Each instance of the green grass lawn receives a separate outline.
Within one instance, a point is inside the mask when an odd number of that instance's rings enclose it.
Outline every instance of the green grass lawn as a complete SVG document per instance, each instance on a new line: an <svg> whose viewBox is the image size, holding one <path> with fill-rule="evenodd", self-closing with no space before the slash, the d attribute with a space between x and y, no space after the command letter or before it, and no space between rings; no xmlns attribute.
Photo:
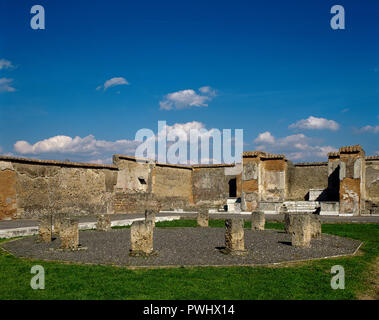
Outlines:
<svg viewBox="0 0 379 320"><path fill-rule="evenodd" d="M223 268L207 267L136 270L106 266L79 265L19 259L0 250L0 300L9 299L355 299L360 295L372 289L372 265L379 255L379 224L324 224L321 229L326 233L358 239L364 242L361 248L361 254L351 257L328 259L270 267L227 267ZM31 275L30 270L34 264L41 264L46 270L45 290L32 290L30 286ZM345 268L345 290L334 290L330 288L331 267L337 264ZM157 223L157 227L184 227L195 226L197 222L190 220L180 220L178 221ZM282 223L266 223L266 228L284 228ZM224 221L210 221L210 227L224 227Z"/></svg>

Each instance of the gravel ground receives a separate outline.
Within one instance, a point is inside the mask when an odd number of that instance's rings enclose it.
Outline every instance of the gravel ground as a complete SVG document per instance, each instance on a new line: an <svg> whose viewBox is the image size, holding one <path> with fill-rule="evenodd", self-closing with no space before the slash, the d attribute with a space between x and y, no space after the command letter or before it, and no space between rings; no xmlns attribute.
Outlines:
<svg viewBox="0 0 379 320"><path fill-rule="evenodd" d="M223 254L218 250L224 246L224 228L155 228L154 233L154 250L158 251L157 255L146 258L140 257L129 257L130 239L130 229L113 229L109 232L91 231L80 231L80 244L88 249L72 252L68 251L50 250L50 248L58 248L60 243L58 239L49 244L37 242L37 236L23 238L13 241L7 242L2 245L6 250L19 257L97 264L111 264L123 266L178 266L231 265L247 265L264 264L350 254L354 253L361 241L329 235L322 235L322 239L312 239L311 248L299 248L290 246L290 235L278 230L252 231L245 228L245 247L248 251L247 256L232 256Z"/></svg>

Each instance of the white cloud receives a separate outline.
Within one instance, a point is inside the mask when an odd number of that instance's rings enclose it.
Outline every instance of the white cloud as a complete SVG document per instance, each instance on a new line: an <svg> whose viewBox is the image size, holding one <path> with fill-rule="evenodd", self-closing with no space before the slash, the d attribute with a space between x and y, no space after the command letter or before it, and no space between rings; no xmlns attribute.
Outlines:
<svg viewBox="0 0 379 320"><path fill-rule="evenodd" d="M335 131L339 129L339 125L336 121L323 118L319 118L311 116L309 118L300 120L295 123L290 125L289 128L301 129L318 130L326 129L330 130Z"/></svg>
<svg viewBox="0 0 379 320"><path fill-rule="evenodd" d="M0 59L0 70L5 69L11 68L14 67L11 62L11 61L4 59Z"/></svg>
<svg viewBox="0 0 379 320"><path fill-rule="evenodd" d="M369 125L365 126L360 129L359 128L359 132L365 132L378 133L379 131L379 126L374 126Z"/></svg>
<svg viewBox="0 0 379 320"><path fill-rule="evenodd" d="M11 84L13 81L13 79L5 78L0 78L0 92L13 92L17 90L15 88L11 86Z"/></svg>
<svg viewBox="0 0 379 320"><path fill-rule="evenodd" d="M271 153L280 154L285 154L288 159L293 160L306 160L315 161L326 157L329 152L339 151L337 149L331 146L322 146L318 145L314 139L308 137L303 134L299 134L291 135L276 139L271 133L267 131L258 135L258 137L253 141L256 145L256 149Z"/></svg>
<svg viewBox="0 0 379 320"><path fill-rule="evenodd" d="M216 96L216 91L209 86L202 86L204 87L200 87L199 90L201 93L211 96Z"/></svg>
<svg viewBox="0 0 379 320"><path fill-rule="evenodd" d="M256 139L253 141L257 144L262 143L269 143L271 144L275 142L275 138L272 136L270 132L267 131L263 133L260 133Z"/></svg>
<svg viewBox="0 0 379 320"><path fill-rule="evenodd" d="M108 161L113 153L133 154L139 142L131 140L118 140L114 141L96 140L92 134L82 138L78 136L74 138L67 136L63 136L61 135L42 140L32 144L26 141L17 141L14 145L14 150L19 154L25 155L26 154L30 155L45 154L63 154L71 156L81 161L97 161L107 159Z"/></svg>
<svg viewBox="0 0 379 320"><path fill-rule="evenodd" d="M115 77L110 79L106 81L105 81L104 85L101 85L96 88L96 90L100 90L100 89L104 88L104 91L111 87L122 85L130 85L130 84L125 78L121 77Z"/></svg>
<svg viewBox="0 0 379 320"><path fill-rule="evenodd" d="M193 89L188 89L175 92L167 94L164 98L164 100L160 101L160 109L165 110L171 110L174 108L178 109L182 109L194 107L206 107L209 105L205 102L211 101L216 94L215 90L208 86L206 86L199 89L200 94L195 92Z"/></svg>

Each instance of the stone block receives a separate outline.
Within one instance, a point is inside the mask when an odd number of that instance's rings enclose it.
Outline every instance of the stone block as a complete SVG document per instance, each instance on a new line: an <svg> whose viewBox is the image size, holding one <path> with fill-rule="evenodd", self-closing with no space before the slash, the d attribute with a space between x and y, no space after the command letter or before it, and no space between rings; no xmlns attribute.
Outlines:
<svg viewBox="0 0 379 320"><path fill-rule="evenodd" d="M232 254L243 254L247 252L244 245L244 220L239 218L234 219L229 219L225 220L225 252Z"/></svg>
<svg viewBox="0 0 379 320"><path fill-rule="evenodd" d="M207 209L203 209L205 210L199 210L197 216L197 226L200 227L208 227L209 225L209 214Z"/></svg>
<svg viewBox="0 0 379 320"><path fill-rule="evenodd" d="M305 247L310 247L310 243L312 236L312 231L311 216L308 214L294 214L292 215L291 216L291 228L292 228L291 232L292 238L291 240L292 246Z"/></svg>
<svg viewBox="0 0 379 320"><path fill-rule="evenodd" d="M252 212L251 217L251 229L254 230L264 230L265 224L265 216L263 212L259 211L257 212Z"/></svg>
<svg viewBox="0 0 379 320"><path fill-rule="evenodd" d="M62 220L69 218L68 217L68 215L63 213L58 213L53 216L53 223L54 227L53 230L55 235L58 236L60 235L61 226L62 224Z"/></svg>
<svg viewBox="0 0 379 320"><path fill-rule="evenodd" d="M111 222L110 215L108 214L102 214L97 217L97 222L96 229L99 231L109 231L111 228Z"/></svg>
<svg viewBox="0 0 379 320"><path fill-rule="evenodd" d="M134 221L131 227L131 243L130 256L145 256L153 254L153 226L152 221Z"/></svg>
<svg viewBox="0 0 379 320"><path fill-rule="evenodd" d="M312 238L320 239L321 237L321 221L319 217L320 216L314 215L316 214L311 214L311 218L312 234Z"/></svg>
<svg viewBox="0 0 379 320"><path fill-rule="evenodd" d="M288 212L285 212L284 215L284 228L285 232L291 234L292 230L291 220L291 216L293 216L294 215Z"/></svg>
<svg viewBox="0 0 379 320"><path fill-rule="evenodd" d="M60 248L63 249L77 249L79 246L79 220L66 217L61 220L60 230L59 235L60 233L60 239L61 243Z"/></svg>
<svg viewBox="0 0 379 320"><path fill-rule="evenodd" d="M43 215L39 220L39 240L45 242L51 242L52 240L52 215Z"/></svg>
<svg viewBox="0 0 379 320"><path fill-rule="evenodd" d="M153 226L154 228L155 226L156 218L156 214L159 212L155 210L147 209L149 210L145 210L145 221L147 222L151 221Z"/></svg>

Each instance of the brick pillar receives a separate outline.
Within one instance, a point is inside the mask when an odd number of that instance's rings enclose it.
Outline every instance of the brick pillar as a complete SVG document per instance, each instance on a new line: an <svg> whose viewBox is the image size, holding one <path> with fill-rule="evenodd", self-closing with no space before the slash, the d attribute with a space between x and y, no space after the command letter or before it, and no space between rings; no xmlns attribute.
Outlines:
<svg viewBox="0 0 379 320"><path fill-rule="evenodd" d="M340 181L339 193L340 209L340 214L347 214L360 215L361 211L364 210L365 188L365 153L361 146L357 145L356 146L344 147L340 148L339 152L340 162L340 173L339 177Z"/></svg>
<svg viewBox="0 0 379 320"><path fill-rule="evenodd" d="M241 186L241 209L244 211L255 211L258 207L260 198L259 197L259 188L258 184L259 182L260 160L260 156L265 153L259 151L251 151L243 153L242 165Z"/></svg>

